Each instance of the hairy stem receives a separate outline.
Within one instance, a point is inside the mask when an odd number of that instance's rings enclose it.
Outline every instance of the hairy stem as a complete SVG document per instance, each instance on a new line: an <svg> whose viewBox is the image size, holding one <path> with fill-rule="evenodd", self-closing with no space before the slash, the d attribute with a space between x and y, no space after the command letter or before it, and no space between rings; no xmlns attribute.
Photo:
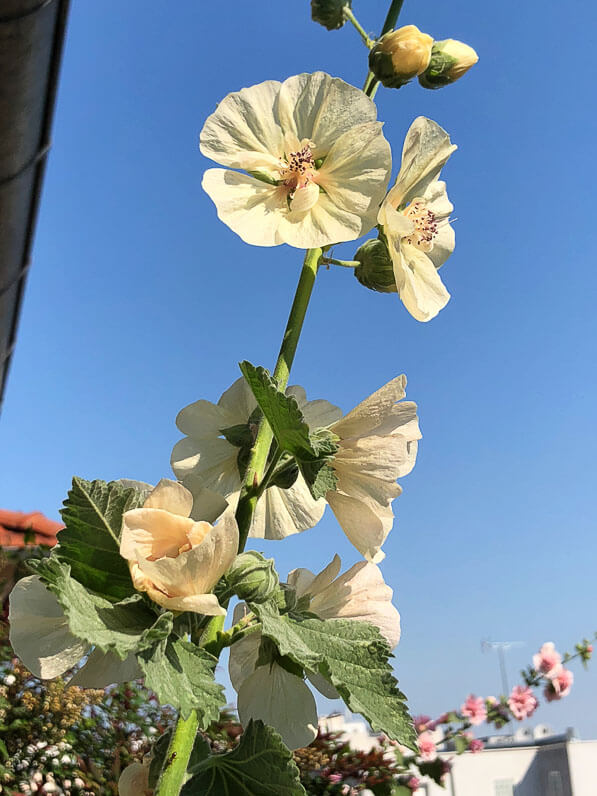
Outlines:
<svg viewBox="0 0 597 796"><path fill-rule="evenodd" d="M322 260L322 265L333 265L351 268L355 268L362 264L358 261L354 260L343 260L331 258L325 258L325 256Z"/></svg>
<svg viewBox="0 0 597 796"><path fill-rule="evenodd" d="M322 253L322 249L316 248L307 251L274 371L273 376L282 391L286 387L309 303ZM239 531L239 553L244 550L255 508L260 495L260 488L273 436L272 430L266 421L262 420L254 443L240 496L236 514Z"/></svg>
<svg viewBox="0 0 597 796"><path fill-rule="evenodd" d="M403 5L404 0L392 0L391 4L389 9L379 38L394 28ZM373 98L380 84L371 71L370 71L367 76L363 89L364 93Z"/></svg>

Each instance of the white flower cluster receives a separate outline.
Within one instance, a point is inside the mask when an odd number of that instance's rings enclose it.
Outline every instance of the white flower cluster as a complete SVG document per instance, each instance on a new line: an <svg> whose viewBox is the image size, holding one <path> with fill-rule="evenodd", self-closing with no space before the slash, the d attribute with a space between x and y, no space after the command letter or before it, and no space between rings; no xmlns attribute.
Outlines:
<svg viewBox="0 0 597 796"><path fill-rule="evenodd" d="M53 745L41 740L35 743L31 743L16 752L6 763L5 782L11 782L11 790L7 792L6 785L0 785L0 793L14 793L12 782L14 781L19 792L27 796L34 794L53 794L57 796L93 796L93 791L87 789L78 769L78 760L71 744L63 740Z"/></svg>

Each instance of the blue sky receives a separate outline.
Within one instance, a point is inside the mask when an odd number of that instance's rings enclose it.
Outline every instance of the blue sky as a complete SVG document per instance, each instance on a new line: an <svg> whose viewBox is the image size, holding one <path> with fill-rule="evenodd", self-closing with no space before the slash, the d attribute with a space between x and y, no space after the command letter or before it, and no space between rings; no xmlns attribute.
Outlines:
<svg viewBox="0 0 597 796"><path fill-rule="evenodd" d="M510 681L545 639L564 649L597 627L595 591L595 452L597 448L595 351L597 279L592 167L597 117L589 96L594 53L588 37L597 20L592 6L539 3L406 0L400 22L415 24L435 37L469 41L481 55L479 65L457 84L435 93L413 86L378 93L379 112L397 164L405 132L416 115L428 115L446 128L459 148L443 172L456 210L457 249L441 272L453 300L429 325L414 322L396 298L362 289L347 268L320 272L290 382L304 384L311 398L324 397L346 410L401 371L408 375L408 396L419 404L423 438L415 470L404 479L383 570L403 617L403 639L397 650L397 673L414 711L435 714L460 704L470 690L485 695L499 691L497 655L481 653L481 638L525 642L507 655ZM72 5L50 157L19 336L0 426L0 506L57 515L73 474L91 478L131 477L153 482L169 474L170 449L179 436L173 420L179 409L200 397L215 400L237 376L239 359L272 367L297 278L302 254L288 247L250 248L217 220L213 206L199 186L203 170L210 165L197 151L198 131L221 97L244 86L319 68L361 86L366 72L366 51L352 28L330 33L310 21L307 0L288 0L281 15L269 3L121 2L84 3ZM320 569L337 550L348 568L358 558L330 514L318 527L283 542L258 545L277 560L280 573L300 565ZM587 737L597 737L597 674L578 668L571 697L535 714L559 730L573 724ZM371 33L381 27L387 0L353 0L354 11ZM356 244L336 248L336 256L352 258Z"/></svg>

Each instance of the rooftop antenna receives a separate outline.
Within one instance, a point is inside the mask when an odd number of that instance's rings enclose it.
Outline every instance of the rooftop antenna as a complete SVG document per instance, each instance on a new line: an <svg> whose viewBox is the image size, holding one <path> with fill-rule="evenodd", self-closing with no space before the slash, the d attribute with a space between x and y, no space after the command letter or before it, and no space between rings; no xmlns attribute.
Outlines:
<svg viewBox="0 0 597 796"><path fill-rule="evenodd" d="M488 639L484 639L481 643L481 648L483 653L495 650L497 651L503 690L504 695L508 696L510 692L508 681L505 658L505 652L514 647L524 646L524 642L516 641L492 641Z"/></svg>

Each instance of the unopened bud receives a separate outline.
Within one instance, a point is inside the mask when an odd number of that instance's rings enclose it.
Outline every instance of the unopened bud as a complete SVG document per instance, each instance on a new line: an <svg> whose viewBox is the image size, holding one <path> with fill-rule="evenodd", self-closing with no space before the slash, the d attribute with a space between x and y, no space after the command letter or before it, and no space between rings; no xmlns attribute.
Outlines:
<svg viewBox="0 0 597 796"><path fill-rule="evenodd" d="M351 7L352 0L311 0L311 12L312 20L324 26L329 30L339 29L343 26L346 20L343 13L344 7Z"/></svg>
<svg viewBox="0 0 597 796"><path fill-rule="evenodd" d="M354 258L361 264L354 269L355 276L361 284L369 289L384 293L395 293L397 290L391 258L385 241L380 238L369 240L359 247Z"/></svg>
<svg viewBox="0 0 597 796"><path fill-rule="evenodd" d="M454 82L464 75L478 60L478 56L475 50L465 43L452 39L437 41L433 45L431 57L428 67L419 77L419 82L424 88L437 89Z"/></svg>
<svg viewBox="0 0 597 796"><path fill-rule="evenodd" d="M279 581L273 559L266 559L256 551L247 551L237 556L225 577L227 587L243 601L257 603L265 602L272 597L279 585Z"/></svg>
<svg viewBox="0 0 597 796"><path fill-rule="evenodd" d="M422 32L414 25L408 25L383 35L370 51L369 60L369 66L374 75L386 88L398 88L426 70L430 62L433 43L432 37Z"/></svg>

